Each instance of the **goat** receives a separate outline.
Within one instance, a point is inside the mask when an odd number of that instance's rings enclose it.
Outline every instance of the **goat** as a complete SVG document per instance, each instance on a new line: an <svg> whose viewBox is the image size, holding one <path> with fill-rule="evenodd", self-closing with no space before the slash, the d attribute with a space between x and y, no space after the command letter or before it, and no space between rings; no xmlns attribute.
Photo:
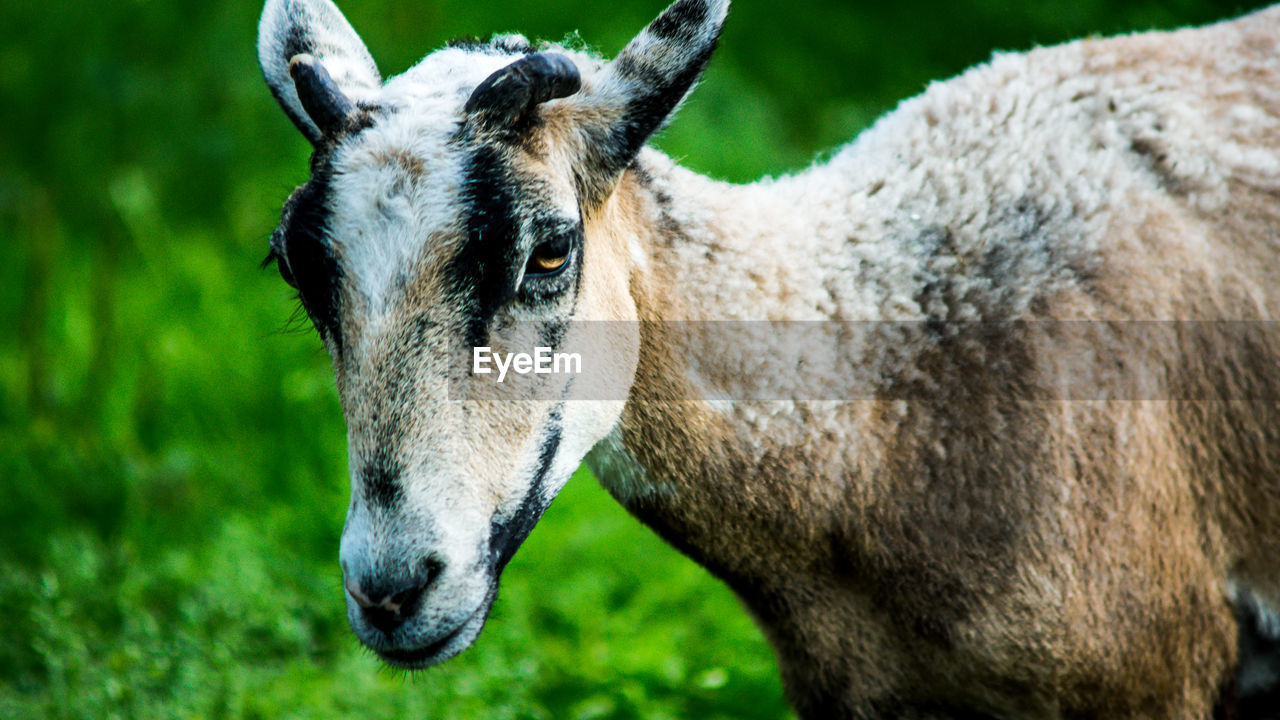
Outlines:
<svg viewBox="0 0 1280 720"><path fill-rule="evenodd" d="M776 649L788 697L802 718L1063 717L1205 718L1228 703L1238 651L1233 601L1267 616L1280 600L1280 341L1269 329L1280 310L1280 7L1201 29L1093 40L1001 56L906 101L826 162L794 175L735 187L684 170L646 144L687 95L708 61L727 13L728 0L676 0L612 60L512 35L448 46L386 83L353 29L329 0L267 0L259 30L259 61L272 94L314 148L310 179L287 200L270 251L330 352L348 431L352 496L340 549L349 622L359 639L391 664L412 669L444 661L469 647L485 623L503 568L583 458L624 507L735 590ZM475 353L534 349L583 350L598 387L564 373L541 377L511 394L469 363ZM812 351L836 350L810 364L772 330Z"/></svg>

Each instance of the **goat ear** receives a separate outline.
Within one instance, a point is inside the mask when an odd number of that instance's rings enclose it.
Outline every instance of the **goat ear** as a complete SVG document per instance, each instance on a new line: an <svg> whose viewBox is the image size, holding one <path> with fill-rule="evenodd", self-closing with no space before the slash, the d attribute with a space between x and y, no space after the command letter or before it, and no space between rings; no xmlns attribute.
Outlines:
<svg viewBox="0 0 1280 720"><path fill-rule="evenodd" d="M314 146L341 131L350 119L358 100L372 100L382 86L380 74L366 47L338 8L329 0L267 0L259 25L258 40L258 57L267 85L287 115Z"/></svg>
<svg viewBox="0 0 1280 720"><path fill-rule="evenodd" d="M662 127L689 93L704 69L715 47L728 10L729 0L676 0L625 47L595 78L590 90L581 94L583 130L586 134L588 170L584 195L593 201L601 201L650 137Z"/></svg>

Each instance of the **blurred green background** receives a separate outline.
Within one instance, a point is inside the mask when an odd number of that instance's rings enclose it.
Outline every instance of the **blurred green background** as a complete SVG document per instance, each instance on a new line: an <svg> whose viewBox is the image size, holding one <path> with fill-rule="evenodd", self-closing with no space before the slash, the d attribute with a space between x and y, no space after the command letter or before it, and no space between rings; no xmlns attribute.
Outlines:
<svg viewBox="0 0 1280 720"><path fill-rule="evenodd" d="M491 621L475 647L443 667L411 675L384 670L346 628L336 555L346 504L345 438L326 356L274 271L257 268L285 197L305 177L308 149L262 86L254 58L258 2L2 0L0 7L0 378L0 718L343 718L788 718L769 647L729 593L623 513L584 472L572 481L510 567ZM867 2L738 0L706 80L658 145L698 170L738 182L802 168L928 83L988 58L992 49L1023 49L1079 36L1205 22L1248 9L1242 3L1199 0L1104 0ZM389 76L452 37L512 30L556 40L572 30L609 56L661 9L662 1L516 0L348 0L342 6Z"/></svg>

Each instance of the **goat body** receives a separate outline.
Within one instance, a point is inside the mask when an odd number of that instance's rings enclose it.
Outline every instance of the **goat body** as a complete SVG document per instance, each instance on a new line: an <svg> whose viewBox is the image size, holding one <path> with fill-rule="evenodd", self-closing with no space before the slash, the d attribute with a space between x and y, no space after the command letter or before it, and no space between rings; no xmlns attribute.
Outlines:
<svg viewBox="0 0 1280 720"><path fill-rule="evenodd" d="M522 302L524 285L490 306L435 289L467 242L439 238L403 254L408 279L328 291L343 299L331 319L301 292L334 357L352 440L353 505L342 547L353 627L392 663L434 662L462 650L480 626L439 597L491 597L500 569L582 455L623 506L738 592L776 649L789 696L803 718L1090 717L1208 718L1232 681L1239 651L1232 601L1245 596L1265 615L1280 599L1280 286L1280 7L1207 28L1086 41L1002 56L907 101L827 162L796 175L740 186L711 181L678 167L654 149L616 150L649 134L632 115L597 133L616 88L647 83L669 64L694 68L665 98L659 121L683 97L715 40L726 2L679 0L610 65L563 49L583 74L540 60L560 90L456 122L463 100L480 79L527 51L508 38L448 62L478 66L446 103L452 141L426 146L441 157L502 131L517 163L493 193L521 211L519 184L573 167L569 207L580 209L580 243L561 260L579 274L561 323L610 320L633 328L605 365L627 378L615 409L575 421L575 400L435 418L445 405L385 400L391 375L421 378L448 374L414 348L469 354L475 316ZM500 207L475 195L478 154L424 173L422 143L404 152L395 120L371 115L333 139L281 90L278 50L268 41L263 70L336 183L380 162L446 195L441 205ZM356 550L382 542L373 556L439 557L442 591L419 579L421 627L368 629L377 612L401 614L401 601L378 604ZM368 252L357 199L372 193L367 181L332 191L322 256L341 267ZM428 550L470 523L486 532L489 585L467 586L450 551ZM776 339L761 349L759 327L796 322L812 347L840 347L827 372L805 375ZM437 479L466 473L510 479L482 511L464 504L482 493ZM370 107L412 105L400 95L359 78L344 85ZM417 522L433 529L414 543L385 540ZM460 429L468 422L514 430L505 438ZM468 333L420 330L425 315ZM446 467L455 442L477 456ZM746 387L765 377L768 398ZM560 197L551 180L538 197ZM485 82L487 98L505 77ZM497 320L478 331L501 334Z"/></svg>
<svg viewBox="0 0 1280 720"><path fill-rule="evenodd" d="M634 284L642 319L770 318L877 321L857 352L874 389L867 400L817 407L735 404L728 412L661 399L699 396L702 384L732 385L734 378L690 379L689 363L659 337L646 344L620 431L622 443L650 480L647 493L606 483L629 509L736 589L774 642L795 704L804 717L867 716L974 708L1007 717L1099 716L1206 717L1234 664L1236 633L1227 594L1232 582L1265 589L1274 603L1280 577L1280 338L1268 324L1280 310L1280 12L1272 10L1206 29L1084 42L1000 57L905 103L826 164L793 177L738 188L707 182L648 152L628 188L655 268ZM1109 363L1127 363L1138 371L1103 386ZM1093 362L1058 362L1082 345L1097 351ZM729 357L752 357L751 348L723 348ZM1055 396L1057 380L1081 395ZM1135 384L1155 377L1157 395Z"/></svg>

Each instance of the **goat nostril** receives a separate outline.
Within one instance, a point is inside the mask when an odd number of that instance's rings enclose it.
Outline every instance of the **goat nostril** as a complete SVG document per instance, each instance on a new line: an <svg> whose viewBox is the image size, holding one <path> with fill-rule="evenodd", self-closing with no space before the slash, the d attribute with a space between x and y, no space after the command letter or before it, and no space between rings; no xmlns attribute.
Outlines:
<svg viewBox="0 0 1280 720"><path fill-rule="evenodd" d="M344 586L346 590L361 608L366 608L375 607L375 603L362 591L359 582L350 576L344 577Z"/></svg>
<svg viewBox="0 0 1280 720"><path fill-rule="evenodd" d="M422 562L419 569L419 576L422 578L424 587L432 582L443 573L444 564L436 555L432 555L425 558Z"/></svg>
<svg viewBox="0 0 1280 720"><path fill-rule="evenodd" d="M403 624L404 618L397 612L393 612L379 606L361 607L361 613L367 622L375 628L388 636Z"/></svg>
<svg viewBox="0 0 1280 720"><path fill-rule="evenodd" d="M387 597L381 604L382 607L394 613L399 613L402 607L412 604L424 591L427 583L423 582L417 585L405 588Z"/></svg>
<svg viewBox="0 0 1280 720"><path fill-rule="evenodd" d="M437 574L440 563L428 563L418 575L408 580L392 584L384 580L380 581L365 577L363 582L350 577L344 579L345 588L359 608L361 614L369 624L388 635L395 631L416 609L420 599Z"/></svg>

